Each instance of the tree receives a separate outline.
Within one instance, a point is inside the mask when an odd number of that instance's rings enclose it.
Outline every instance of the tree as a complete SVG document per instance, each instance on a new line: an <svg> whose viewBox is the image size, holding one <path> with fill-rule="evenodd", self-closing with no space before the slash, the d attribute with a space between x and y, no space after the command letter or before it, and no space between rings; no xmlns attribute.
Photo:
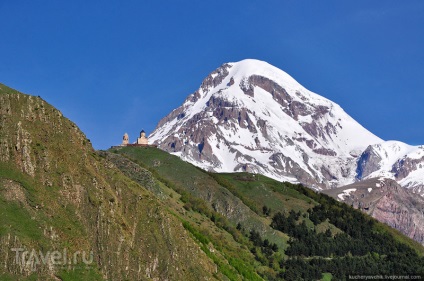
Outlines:
<svg viewBox="0 0 424 281"><path fill-rule="evenodd" d="M242 226L240 222L238 223L236 229L237 227L237 230L241 231L242 230Z"/></svg>
<svg viewBox="0 0 424 281"><path fill-rule="evenodd" d="M269 216L271 211L271 209L264 205L262 209L264 215Z"/></svg>

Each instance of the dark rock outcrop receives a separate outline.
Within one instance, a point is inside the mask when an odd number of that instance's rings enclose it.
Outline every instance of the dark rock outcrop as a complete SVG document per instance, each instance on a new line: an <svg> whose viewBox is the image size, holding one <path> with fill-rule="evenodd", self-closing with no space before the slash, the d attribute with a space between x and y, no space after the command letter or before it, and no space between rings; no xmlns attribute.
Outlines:
<svg viewBox="0 0 424 281"><path fill-rule="evenodd" d="M380 179L374 178L339 188L323 191L327 194L356 208L358 208L372 216L378 220L398 230L407 236L423 244L424 244L424 199L411 191L400 186L396 181L389 179Z"/></svg>

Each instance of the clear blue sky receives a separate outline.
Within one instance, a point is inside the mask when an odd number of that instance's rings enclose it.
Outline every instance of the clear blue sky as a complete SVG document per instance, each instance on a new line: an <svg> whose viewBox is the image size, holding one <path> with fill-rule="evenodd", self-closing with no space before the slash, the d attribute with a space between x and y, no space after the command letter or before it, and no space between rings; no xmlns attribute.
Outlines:
<svg viewBox="0 0 424 281"><path fill-rule="evenodd" d="M187 95L196 90L205 76L223 63L250 58L264 60L284 70L307 88L340 104L346 112L375 134L386 140L394 139L413 144L424 144L424 0L394 1L266 1L142 1L138 0L112 1L19 1L0 0L0 82L28 94L39 95L60 110L84 131L97 150L121 143L123 133L128 132L133 142L141 129L151 132L160 119L182 103Z"/></svg>

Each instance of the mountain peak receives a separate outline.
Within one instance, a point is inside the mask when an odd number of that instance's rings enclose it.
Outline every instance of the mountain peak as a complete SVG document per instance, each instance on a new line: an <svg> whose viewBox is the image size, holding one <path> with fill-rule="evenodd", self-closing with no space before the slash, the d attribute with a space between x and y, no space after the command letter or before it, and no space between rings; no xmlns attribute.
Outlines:
<svg viewBox="0 0 424 281"><path fill-rule="evenodd" d="M175 154L186 160L205 169L220 172L246 171L263 174L282 181L299 182L316 189L336 187L355 182L358 178L358 158L368 146L384 142L367 130L346 113L338 104L308 90L284 71L266 62L253 59L246 59L238 62L225 63L208 75L203 81L199 89L187 97L184 103L160 121L157 127L150 137L150 141L158 145L162 149Z"/></svg>
<svg viewBox="0 0 424 281"><path fill-rule="evenodd" d="M303 88L303 86L297 82L294 78L282 70L264 61L253 59L245 59L238 62L227 63L231 66L231 70L230 74L236 77L247 77L253 75L258 75L266 77L272 80L282 82L282 79L286 85L289 84L295 88Z"/></svg>

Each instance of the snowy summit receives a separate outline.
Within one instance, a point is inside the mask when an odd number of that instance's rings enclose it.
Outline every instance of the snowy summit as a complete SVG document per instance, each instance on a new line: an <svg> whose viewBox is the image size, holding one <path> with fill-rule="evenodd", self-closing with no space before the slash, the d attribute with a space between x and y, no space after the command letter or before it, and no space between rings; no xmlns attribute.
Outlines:
<svg viewBox="0 0 424 281"><path fill-rule="evenodd" d="M183 159L205 169L220 172L246 171L263 174L282 181L300 182L315 189L325 189L348 184L361 179L362 175L358 166L366 149L385 142L367 130L352 118L337 104L308 90L285 72L263 61L247 59L239 62L224 64L206 77L197 91L188 96L184 103L161 120L149 139L163 149L179 156Z"/></svg>

